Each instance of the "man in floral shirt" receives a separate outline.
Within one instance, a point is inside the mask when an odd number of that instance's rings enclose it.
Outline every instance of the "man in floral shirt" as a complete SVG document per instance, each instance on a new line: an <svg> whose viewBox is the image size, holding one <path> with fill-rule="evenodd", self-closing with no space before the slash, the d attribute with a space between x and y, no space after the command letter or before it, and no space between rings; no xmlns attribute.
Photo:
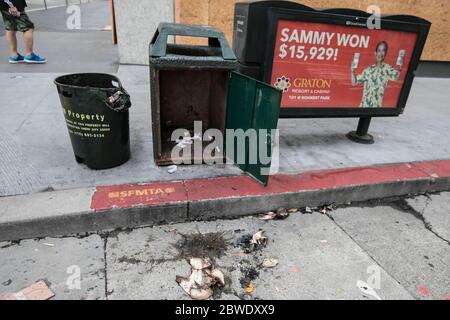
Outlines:
<svg viewBox="0 0 450 320"><path fill-rule="evenodd" d="M352 65L351 73L352 79L352 85L355 86L364 83L364 89L360 107L363 108L381 108L383 105L383 99L385 91L389 81L396 81L399 79L402 68L400 64L398 70L388 64L384 63L388 49L388 44L384 41L382 41L377 44L375 53L376 59L376 63L368 67L359 75L355 75L356 68Z"/></svg>

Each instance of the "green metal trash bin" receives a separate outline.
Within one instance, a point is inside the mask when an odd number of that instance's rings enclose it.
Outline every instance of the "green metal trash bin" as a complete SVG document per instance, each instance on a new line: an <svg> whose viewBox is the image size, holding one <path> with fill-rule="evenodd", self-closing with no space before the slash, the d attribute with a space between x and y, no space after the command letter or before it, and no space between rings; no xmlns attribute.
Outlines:
<svg viewBox="0 0 450 320"><path fill-rule="evenodd" d="M222 133L224 144L218 148L219 153L224 151L223 160L228 159L263 184L267 185L270 162L260 161L259 157L252 157L255 152L259 153L260 145L268 145L269 152L267 156L271 158L272 130L277 128L281 97L281 91L269 85L233 71L236 67L236 58L223 33L210 26L198 26L161 23L150 44L150 79L154 159L157 165L168 165L173 163L172 152L178 143L173 134L178 129L186 129L189 133L189 137L195 136L194 122L202 121L201 144L202 150L210 151L211 140L205 139L205 132L209 129L216 129ZM247 133L252 129L258 132L264 129L267 133L253 141L245 141L239 145L234 143L236 139L231 139L234 146L227 146L227 134L241 129ZM168 43L168 35L203 37L208 38L208 46L199 46L172 44ZM194 151L191 155L191 163L206 163L215 157L206 152L202 152L199 160Z"/></svg>
<svg viewBox="0 0 450 320"><path fill-rule="evenodd" d="M193 133L194 121L202 121L203 131L214 127L224 132L225 126L226 102L228 75L230 71L236 69L236 58L228 44L223 33L210 26L201 26L161 23L158 28L150 44L149 50L151 98L154 158L157 165L172 165L171 152L176 143L170 139L173 131L179 128L184 128ZM172 44L168 43L168 36L190 36L204 38L208 38L208 46L200 46Z"/></svg>
<svg viewBox="0 0 450 320"><path fill-rule="evenodd" d="M120 81L117 77L107 74L85 73L66 75L56 78L54 82L56 84L76 161L85 164L92 169L106 169L121 165L130 159L129 116L128 110L131 106L130 96L122 86Z"/></svg>

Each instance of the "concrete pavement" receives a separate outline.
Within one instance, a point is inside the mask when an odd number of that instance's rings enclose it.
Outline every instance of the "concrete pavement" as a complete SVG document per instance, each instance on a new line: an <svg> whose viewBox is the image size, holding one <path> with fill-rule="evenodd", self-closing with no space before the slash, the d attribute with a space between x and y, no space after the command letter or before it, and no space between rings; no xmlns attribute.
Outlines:
<svg viewBox="0 0 450 320"><path fill-rule="evenodd" d="M436 161L350 168L289 174L272 175L268 186L264 187L249 176L237 176L131 184L101 186L94 188L72 189L0 198L0 240L17 240L29 238L62 235L119 228L131 228L197 220L213 220L219 218L233 218L272 210L282 207L300 207L336 204L435 191L450 191L450 160Z"/></svg>
<svg viewBox="0 0 450 320"><path fill-rule="evenodd" d="M111 30L107 32L104 28L111 25L108 1L101 0L80 5L80 29L68 29L66 23L70 15L66 11L66 6L46 10L34 11L29 13L30 18L36 26L35 39L35 51L48 59L48 63L43 65L10 65L7 59L9 51L4 34L4 28L0 18L0 72L11 73L11 77L18 73L49 73L98 72L117 73L119 59L117 47L112 44ZM23 54L23 43L21 34L17 34L19 51ZM41 81L47 81L44 77ZM51 85L51 81L46 84Z"/></svg>
<svg viewBox="0 0 450 320"><path fill-rule="evenodd" d="M9 161L8 169L0 165L0 175L14 182L1 185L0 196L9 196L45 190L63 190L77 188L88 188L105 185L171 180L180 180L241 175L241 171L233 166L181 166L175 174L169 174L166 168L157 167L153 161L148 66L122 66L117 72L118 50L111 43L110 32L100 31L109 21L108 1L95 1L81 6L81 30L67 30L65 23L67 15L64 7L29 13L38 25L37 45L48 49L49 63L41 66L9 65L6 61L0 62L0 87L8 89L8 95L2 95L2 105L0 109L0 125L3 129L0 139L7 140L9 146L17 155L13 157L22 161ZM296 173L308 171L442 159L448 159L450 152L450 137L442 133L450 130L448 105L450 79L416 78L404 114L397 118L374 118L370 130L376 140L376 144L371 146L355 144L346 138L345 134L356 127L358 119L280 119L279 173ZM93 171L75 161L56 89L52 81L63 73L82 72L86 71L116 73L131 95L130 123L132 158L124 165L108 170ZM15 181L25 181L31 171L34 180L40 183L27 184L21 191ZM5 154L0 154L0 163L4 161ZM0 50L6 51L6 46L1 45ZM25 162L28 169L22 170ZM15 180L9 178L13 172Z"/></svg>
<svg viewBox="0 0 450 320"><path fill-rule="evenodd" d="M0 125L16 138L18 145L29 162L54 190L124 183L135 183L173 179L186 179L221 176L237 175L241 172L233 166L183 166L173 175L168 174L166 168L156 166L153 160L148 68L143 66L121 66L118 75L126 89L130 92L133 105L130 110L130 122L132 157L129 162L119 167L108 170L92 171L75 161L53 79L60 74L20 74L0 73L0 87L20 86L22 90L12 92L3 98L4 103L0 111ZM346 138L345 134L356 127L358 119L279 119L280 134L279 173L286 173L391 163L445 159L450 157L450 136L441 133L450 131L450 110L446 107L449 96L450 79L416 78L404 115L397 118L373 118L370 132L375 136L376 144L367 146L353 143ZM22 92L28 92L27 97L23 97ZM11 196L15 192L5 192Z"/></svg>
<svg viewBox="0 0 450 320"><path fill-rule="evenodd" d="M150 299L189 299L174 280L175 275L189 275L190 266L186 261L189 257L189 246L197 246L197 251L213 251L207 241L201 242L205 238L217 237L216 246L221 240L229 245L222 255L212 256L217 266L226 273L230 283L221 298L226 299L239 299L244 295L246 287L241 286L249 274L259 274L252 281L255 287L254 299L279 299L365 299L355 282L360 279L367 280L367 268L376 263L356 245L327 217L319 214L307 215L295 214L285 221L267 223L256 218L247 218L236 221L219 221L215 223L198 222L194 225L190 224L175 225L162 229L141 229L121 234L107 242L108 289L112 291L108 299L139 299L144 297ZM269 240L268 246L260 252L244 255L239 247L240 238L246 234L253 234L260 229L266 230ZM384 289L381 295L386 299L412 299L411 295L382 270L380 271L384 280ZM273 258L279 260L279 265L272 270L265 270L260 266L265 258ZM196 234L203 235L198 242L190 243ZM327 244L319 242L327 238Z"/></svg>
<svg viewBox="0 0 450 320"><path fill-rule="evenodd" d="M0 244L2 264L0 268L1 279L0 294L14 293L28 286L38 280L45 280L56 295L58 300L100 299L104 297L105 275L104 252L103 241L99 235L92 235L81 239L71 238L58 238L38 240L26 240L17 245ZM70 281L71 276L77 279L79 274L83 280L82 285L78 290L76 281Z"/></svg>
<svg viewBox="0 0 450 320"><path fill-rule="evenodd" d="M0 294L15 292L40 279L46 279L57 295L52 299L190 299L175 282L175 276L188 274L189 266L186 259L194 255L210 256L227 277L227 286L219 299L377 299L360 290L357 285L358 280L378 286L374 290L381 299L450 299L450 247L439 230L449 230L448 219L440 219L426 227L422 220L420 201L424 196L400 198L344 206L327 213L293 213L285 220L265 222L255 217L207 222L195 222L79 236L0 243L0 260L9 262L0 265ZM265 230L269 240L267 247L249 254L244 254L241 247L243 238L254 233L260 229ZM427 207L432 216L447 216L450 205L450 193L431 194ZM79 289L70 288L66 285L75 283L74 273L67 268L79 266L81 285ZM279 265L268 270L261 267L261 261L266 258L279 259ZM252 295L246 294L245 283L253 282L254 288Z"/></svg>
<svg viewBox="0 0 450 320"><path fill-rule="evenodd" d="M37 37L38 48L48 49L50 62L42 66L12 66L0 61L0 87L7 88L0 111L0 239L11 240L59 235L64 237L0 243L0 260L7 262L0 266L0 293L15 292L40 279L45 279L56 294L55 299L188 298L174 281L176 275L187 275L189 267L185 259L194 254L209 254L226 273L229 283L221 298L306 299L372 299L356 287L356 280L371 282L374 269L380 283L375 292L383 299L449 299L449 193L358 204L340 208L327 214L294 214L285 221L262 222L256 216L224 221L178 223L184 221L239 217L282 207L303 207L334 203L338 204L390 196L450 189L450 170L449 159L450 144L448 119L449 79L416 78L404 115L398 118L373 118L370 131L376 138L375 146L359 145L346 139L345 134L356 127L357 119L280 119L279 174L272 177L268 188L263 188L232 166L182 166L173 175L153 163L148 68L144 66L121 66L118 71L116 48L110 44L110 32L100 31L107 22L106 1L82 6L82 30L70 31L65 28L65 8L30 13L39 26ZM93 171L75 162L53 79L63 73L88 71L116 73L130 93L133 105L130 111L132 159L124 165L108 170ZM244 255L240 249L242 237L252 234L261 228L268 232L269 245L260 252ZM277 258L281 264L273 270L263 270L260 265L263 258ZM251 279L256 288L252 297L245 296L245 285ZM161 224L169 225L123 231L106 230ZM5 46L0 45L0 55L5 56ZM78 279L82 281L80 289L75 288Z"/></svg>
<svg viewBox="0 0 450 320"><path fill-rule="evenodd" d="M434 214L446 216L447 220L439 220L434 224L428 224L424 222L425 216L420 211L420 205L414 202L418 199L402 200L374 203L352 208L337 210L330 215L336 223L340 227L378 263L384 267L394 279L402 284L415 298L428 299L447 299L450 286L450 242L440 234L439 230L448 230L449 226L448 193L441 195L433 195L434 201L430 199L430 207L435 208ZM439 202L447 204L447 208L440 207Z"/></svg>

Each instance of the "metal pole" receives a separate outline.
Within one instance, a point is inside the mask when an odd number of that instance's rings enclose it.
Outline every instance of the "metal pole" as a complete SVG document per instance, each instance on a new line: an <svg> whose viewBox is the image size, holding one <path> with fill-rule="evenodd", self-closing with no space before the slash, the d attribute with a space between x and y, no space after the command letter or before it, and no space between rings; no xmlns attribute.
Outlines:
<svg viewBox="0 0 450 320"><path fill-rule="evenodd" d="M360 137L361 136L367 135L371 120L371 117L362 117L364 118L360 118L357 129L357 133Z"/></svg>
<svg viewBox="0 0 450 320"><path fill-rule="evenodd" d="M371 119L371 117L361 117L359 121L358 126L356 131L352 131L347 134L347 137L351 140L358 143L368 144L372 144L374 143L374 139L372 135L368 134L368 130L370 125Z"/></svg>
<svg viewBox="0 0 450 320"><path fill-rule="evenodd" d="M47 5L46 0L42 0L44 1L44 5L46 11L47 9Z"/></svg>

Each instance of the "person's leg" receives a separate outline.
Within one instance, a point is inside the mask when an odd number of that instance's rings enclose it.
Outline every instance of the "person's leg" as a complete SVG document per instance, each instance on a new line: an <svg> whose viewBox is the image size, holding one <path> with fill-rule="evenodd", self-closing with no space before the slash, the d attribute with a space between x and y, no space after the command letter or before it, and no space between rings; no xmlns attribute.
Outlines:
<svg viewBox="0 0 450 320"><path fill-rule="evenodd" d="M25 12L22 12L20 17L17 21L18 29L19 31L23 32L23 36L25 47L25 52L24 63L45 63L46 59L37 55L33 52L34 36L34 25Z"/></svg>
<svg viewBox="0 0 450 320"><path fill-rule="evenodd" d="M14 57L18 55L17 46L17 41L16 32L14 31L6 31L6 36L10 51L11 58L12 57Z"/></svg>
<svg viewBox="0 0 450 320"><path fill-rule="evenodd" d="M34 33L33 34L34 30L35 29L31 28L30 29L23 33L23 37L25 46L25 55L28 56L32 55L33 51Z"/></svg>

